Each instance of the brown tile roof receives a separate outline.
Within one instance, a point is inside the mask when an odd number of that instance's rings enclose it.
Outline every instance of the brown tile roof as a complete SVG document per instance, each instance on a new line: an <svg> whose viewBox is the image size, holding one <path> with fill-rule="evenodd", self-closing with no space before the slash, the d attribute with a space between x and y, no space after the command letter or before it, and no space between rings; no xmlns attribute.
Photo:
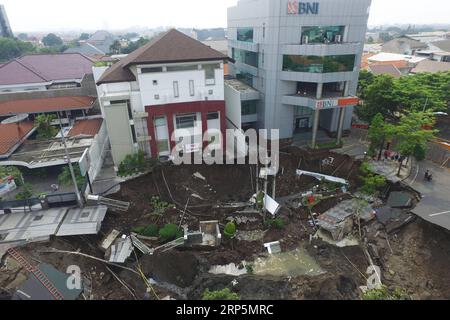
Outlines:
<svg viewBox="0 0 450 320"><path fill-rule="evenodd" d="M41 113L58 111L88 109L92 108L96 99L88 96L71 96L67 97L43 98L36 99L18 100L0 102L0 116L21 114L24 113Z"/></svg>
<svg viewBox="0 0 450 320"><path fill-rule="evenodd" d="M33 122L29 121L25 122L6 124L0 124L0 155L7 155L17 144L21 143L23 139L27 136L34 127Z"/></svg>
<svg viewBox="0 0 450 320"><path fill-rule="evenodd" d="M225 60L229 59L227 56L188 36L174 29L172 29L154 38L147 44L136 50L109 68L98 81L97 84L135 81L136 79L129 69L130 65L143 64L154 64L165 63L188 62L216 60Z"/></svg>
<svg viewBox="0 0 450 320"><path fill-rule="evenodd" d="M397 78L402 76L402 74L394 65L390 64L384 64L380 65L371 65L370 64L369 69L373 74L377 75L384 74L388 74L392 76Z"/></svg>
<svg viewBox="0 0 450 320"><path fill-rule="evenodd" d="M28 83L37 83L66 80L81 79L87 74L92 74L93 60L79 53L72 53L70 54L42 54L26 55L6 63L0 67L0 85L10 85Z"/></svg>
<svg viewBox="0 0 450 320"><path fill-rule="evenodd" d="M85 136L95 136L100 130L101 126L103 122L103 119L99 118L100 119L92 119L77 121L68 134L68 137L74 137L82 135Z"/></svg>

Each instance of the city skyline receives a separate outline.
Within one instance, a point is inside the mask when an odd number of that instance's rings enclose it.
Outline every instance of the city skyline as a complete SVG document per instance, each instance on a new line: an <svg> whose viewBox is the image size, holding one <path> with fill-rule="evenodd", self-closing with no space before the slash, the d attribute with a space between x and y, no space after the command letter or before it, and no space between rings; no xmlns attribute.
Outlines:
<svg viewBox="0 0 450 320"><path fill-rule="evenodd" d="M223 0L219 1L197 0L186 1L174 0L170 2L152 3L143 3L137 0L131 0L127 2L129 8L141 8L133 11L133 16L124 17L124 10L122 6L106 6L106 0L100 0L95 2L84 0L69 3L44 0L37 2L26 0L3 0L13 32L20 32L95 30L101 29L112 30L121 30L137 28L156 28L162 26L169 26L191 28L203 28L226 27L227 13L227 8L236 5L238 0ZM429 0L427 7L417 0L373 0L369 22L370 26L405 24L417 24L421 25L450 23L448 19L450 11L450 2L445 0Z"/></svg>

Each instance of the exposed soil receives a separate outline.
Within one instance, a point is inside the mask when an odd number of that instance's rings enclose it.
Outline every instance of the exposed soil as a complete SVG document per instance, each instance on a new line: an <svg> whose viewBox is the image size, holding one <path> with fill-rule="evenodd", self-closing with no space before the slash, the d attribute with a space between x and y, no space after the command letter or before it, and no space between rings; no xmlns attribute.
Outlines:
<svg viewBox="0 0 450 320"><path fill-rule="evenodd" d="M125 213L108 212L98 236L58 238L48 243L33 243L19 249L34 264L45 262L64 272L69 265L79 265L86 278L91 280L92 296L85 299L134 299L133 295L110 273L102 262L75 255L41 252L50 248L71 251L78 251L103 259L105 254L97 247L101 239L113 229L126 233L133 228L153 223L159 226L169 223L188 225L190 231L198 230L200 221L218 220L222 229L229 219L244 216L253 220L238 225L238 230L249 232L254 231L264 232L263 237L256 241L231 240L224 238L220 246L213 248L180 248L150 256L132 255L125 265L132 269L136 268L137 257L146 277L159 282L153 288L159 299L168 295L178 299L199 299L205 289L215 290L229 287L244 299L361 299L360 286L366 285L366 270L369 264L361 246L341 248L316 240L310 242L310 236L315 233L308 210L283 207L279 214L285 222L284 228L267 227L262 216L257 213L238 213L242 208L231 207L226 204L247 202L256 191L254 185L257 166L243 165L209 166L203 165L157 167L152 173L122 184L121 191L110 198L131 202L130 209ZM391 288L404 288L414 299L450 299L450 276L447 271L450 264L450 233L418 219L389 236L389 243L375 232L385 234L383 226L374 221L368 226L372 232L369 240L377 249L378 257L373 257L382 269L382 281ZM297 177L295 169L317 172L350 180L350 191L358 190L359 163L348 156L321 151L309 153L294 147L284 149L280 156L281 175L277 180L277 198L299 194L318 184L316 179L305 176ZM237 264L268 255L263 243L279 240L283 251L294 250L304 243L308 252L326 272L318 276L305 276L286 278L248 275L241 277L208 274L209 267L217 265ZM153 292L147 293L146 286L140 275L111 265L111 270L131 287L137 299L155 299ZM4 267L0 273L0 291L16 279L28 275L22 269ZM157 195L164 201L176 205L178 209L169 209L162 215L155 215L149 199ZM313 213L321 214L345 199L349 199L350 195L340 195L323 201L314 207ZM322 160L330 157L334 158L332 165L323 165ZM194 173L200 173L205 179L195 177ZM273 189L269 182L268 190Z"/></svg>

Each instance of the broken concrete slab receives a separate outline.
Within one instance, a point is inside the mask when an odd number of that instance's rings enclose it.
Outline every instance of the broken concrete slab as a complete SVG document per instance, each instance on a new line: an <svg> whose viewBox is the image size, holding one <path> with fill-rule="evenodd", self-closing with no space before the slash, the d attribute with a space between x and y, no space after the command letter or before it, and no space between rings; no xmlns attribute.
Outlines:
<svg viewBox="0 0 450 320"><path fill-rule="evenodd" d="M117 239L107 252L107 257L109 254L109 262L118 263L124 263L130 256L133 251L133 244L130 237L123 237L125 238Z"/></svg>
<svg viewBox="0 0 450 320"><path fill-rule="evenodd" d="M97 234L100 230L102 222L105 216L108 209L106 206L95 206L97 207L75 208L69 210L57 232L55 236L63 236L84 235Z"/></svg>
<svg viewBox="0 0 450 320"><path fill-rule="evenodd" d="M386 206L376 210L376 216L378 221L385 226L387 233L391 233L401 228L414 220L414 215L410 213L400 209L393 208Z"/></svg>
<svg viewBox="0 0 450 320"><path fill-rule="evenodd" d="M274 254L281 253L281 246L279 241L274 241L276 242L265 243L264 246L268 251L269 254Z"/></svg>
<svg viewBox="0 0 450 320"><path fill-rule="evenodd" d="M301 170L296 170L296 174L299 176L305 175L313 177L320 181L320 180L324 179L331 182L339 183L344 185L348 185L349 183L347 180L340 178L322 174L318 173Z"/></svg>
<svg viewBox="0 0 450 320"><path fill-rule="evenodd" d="M104 239L102 242L100 247L104 250L106 250L110 248L110 247L120 234L120 231L113 229Z"/></svg>
<svg viewBox="0 0 450 320"><path fill-rule="evenodd" d="M391 192L387 201L388 206L392 208L411 208L413 204L413 194L412 196L409 192L405 192L403 191L401 192Z"/></svg>

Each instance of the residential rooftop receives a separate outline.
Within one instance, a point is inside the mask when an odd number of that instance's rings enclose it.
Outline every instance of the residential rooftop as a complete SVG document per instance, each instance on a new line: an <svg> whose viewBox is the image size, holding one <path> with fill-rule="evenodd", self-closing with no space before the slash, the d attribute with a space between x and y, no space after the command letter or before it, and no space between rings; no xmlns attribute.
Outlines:
<svg viewBox="0 0 450 320"><path fill-rule="evenodd" d="M204 61L227 60L227 56L192 38L174 29L172 29L152 39L150 42L123 58L108 69L99 80L97 83L98 85L107 83L126 82L137 81L134 75L129 68L133 65L145 65L169 63L190 62Z"/></svg>

